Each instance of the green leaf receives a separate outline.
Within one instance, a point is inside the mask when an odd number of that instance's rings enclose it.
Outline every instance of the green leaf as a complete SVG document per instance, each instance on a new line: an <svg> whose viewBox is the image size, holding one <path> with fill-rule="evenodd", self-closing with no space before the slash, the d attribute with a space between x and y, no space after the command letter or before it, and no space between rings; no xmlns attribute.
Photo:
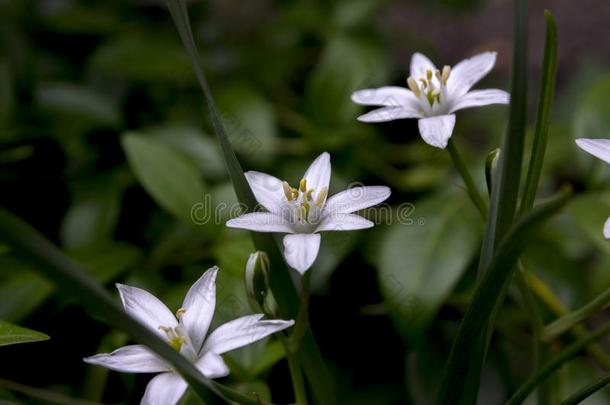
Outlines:
<svg viewBox="0 0 610 405"><path fill-rule="evenodd" d="M361 107L352 102L350 97L353 92L359 89L372 87L377 84L383 83L387 76L385 59L378 47L366 41L342 35L338 35L327 42L319 61L306 85L306 107L310 117L314 117L315 121L321 125L336 126L344 124L354 124L354 120Z"/></svg>
<svg viewBox="0 0 610 405"><path fill-rule="evenodd" d="M120 120L120 114L116 103L89 87L76 85L70 83L54 82L43 83L38 86L36 97L40 106L51 112L65 114L70 116L77 115L100 124L115 126L119 124Z"/></svg>
<svg viewBox="0 0 610 405"><path fill-rule="evenodd" d="M48 340L49 336L43 333L22 327L0 320L0 347L2 346Z"/></svg>
<svg viewBox="0 0 610 405"><path fill-rule="evenodd" d="M188 84L193 83L193 75L187 59L178 43L153 32L131 33L115 37L96 49L89 62L89 69L94 73L121 79L132 81L154 82L159 81L180 84Z"/></svg>
<svg viewBox="0 0 610 405"><path fill-rule="evenodd" d="M603 376L591 384L583 387L573 394L568 398L562 401L560 405L575 405L579 404L594 394L601 389L610 384L610 373ZM603 400L599 403L604 403Z"/></svg>
<svg viewBox="0 0 610 405"><path fill-rule="evenodd" d="M384 300L396 325L403 336L410 340L420 337L471 261L479 245L480 219L465 194L445 193L415 204L414 216L418 218L409 224L395 223L387 229L381 239L377 262L379 284Z"/></svg>
<svg viewBox="0 0 610 405"><path fill-rule="evenodd" d="M515 392L506 403L506 405L520 405L536 387L539 384L547 378L554 372L560 368L564 363L570 360L594 342L610 333L610 323L606 323L594 331L583 336L556 355L537 371L526 380Z"/></svg>
<svg viewBox="0 0 610 405"><path fill-rule="evenodd" d="M585 137L586 138L605 138L610 130L610 74L606 74L592 84L585 93L580 104L577 109L574 120L574 136L577 138Z"/></svg>
<svg viewBox="0 0 610 405"><path fill-rule="evenodd" d="M573 199L568 207L568 212L573 218L579 228L583 230L585 234L598 248L610 255L610 242L605 239L603 235L603 227L606 220L610 214L610 194L605 192L603 193L588 193L580 195Z"/></svg>
<svg viewBox="0 0 610 405"><path fill-rule="evenodd" d="M557 67L557 33L554 18L550 12L545 11L546 25L546 32L540 92L537 116L532 149L528 171L520 209L521 214L528 211L533 206L545 156L549 126L551 106L553 99Z"/></svg>
<svg viewBox="0 0 610 405"><path fill-rule="evenodd" d="M221 112L221 117L234 150L242 157L248 161L260 164L267 162L272 158L276 150L277 122L273 106L260 94L254 89L242 82L228 86L224 86L217 96L218 105Z"/></svg>
<svg viewBox="0 0 610 405"><path fill-rule="evenodd" d="M486 268L483 276L476 290L470 305L461 323L456 337L453 344L437 399L437 404L457 403L461 398L465 388L464 377L468 374L472 359L481 348L476 343L485 343L488 325L492 327L489 322L496 305L499 296L503 295L503 291L526 244L532 240L534 234L543 223L555 214L567 203L570 193L566 191L556 198L538 206L516 223L499 247L490 265Z"/></svg>
<svg viewBox="0 0 610 405"><path fill-rule="evenodd" d="M176 218L187 224L192 224L191 212L194 207L203 200L205 192L204 184L196 169L188 159L166 145L155 139L134 133L127 133L121 141L131 167L140 183L157 203Z"/></svg>

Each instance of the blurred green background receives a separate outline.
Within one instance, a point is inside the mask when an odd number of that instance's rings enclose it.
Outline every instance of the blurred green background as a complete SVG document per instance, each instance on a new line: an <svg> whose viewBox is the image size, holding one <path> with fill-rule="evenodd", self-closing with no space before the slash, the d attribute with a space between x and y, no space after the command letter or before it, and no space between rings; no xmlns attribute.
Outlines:
<svg viewBox="0 0 610 405"><path fill-rule="evenodd" d="M472 292L482 225L445 153L420 141L415 119L372 125L354 119L363 110L348 99L353 90L384 85L405 85L411 53L424 52L442 67L487 49L499 51L496 68L477 87L508 87L511 40L511 2L507 0L356 1L214 1L188 1L196 39L221 113L244 168L268 172L295 184L311 160L324 150L332 154L331 194L356 181L369 185L386 184L392 188L391 209L364 212L379 223L373 230L324 234L321 253L313 269L312 328L336 381L340 404L430 404L454 333ZM235 198L211 128L201 92L163 2L152 0L0 0L0 204L27 220L66 251L112 292L116 281L146 288L177 309L189 285L214 263L220 266L217 323L249 312L242 281L244 264L253 247L246 232L225 229L223 223L237 212L216 207L233 206ZM610 3L604 0L531 1L530 111L535 112L544 28L543 8L554 12L559 30L559 72L553 118L540 195L549 195L564 183L571 183L578 194L563 215L553 220L524 256L525 267L542 279L567 308L576 308L610 286L610 246L600 231L610 211L610 170L575 148L574 137L610 138ZM0 318L51 335L51 341L0 348L0 402L50 403L47 391L107 404L137 403L150 376L119 374L83 364L82 357L124 345L126 337L87 315L70 296L59 292L27 262L0 243ZM480 404L499 404L531 371L531 334L520 296L511 289L499 317L481 388ZM254 391L281 404L292 400L288 369L278 342L271 340L227 354L232 373L225 382L248 393ZM483 162L488 152L497 146L506 122L506 107L495 106L459 112L454 138L484 189ZM550 380L557 401L595 377L605 366L584 355L566 366ZM190 208L197 204L210 216L211 221L193 221ZM610 404L610 391L601 391L587 401L591 404ZM573 338L568 335L550 346L557 351ZM608 320L607 312L588 321L592 325ZM546 322L557 318L542 302ZM31 387L46 390L36 396Z"/></svg>

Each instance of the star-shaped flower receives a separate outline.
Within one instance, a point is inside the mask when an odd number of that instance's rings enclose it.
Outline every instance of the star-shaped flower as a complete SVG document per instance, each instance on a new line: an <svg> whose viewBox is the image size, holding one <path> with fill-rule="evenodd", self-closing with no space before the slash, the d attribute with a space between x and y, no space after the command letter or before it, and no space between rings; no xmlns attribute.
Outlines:
<svg viewBox="0 0 610 405"><path fill-rule="evenodd" d="M117 285L125 311L131 316L165 339L172 347L196 365L205 377L212 379L227 376L229 369L220 355L224 353L252 343L293 325L295 321L273 320L260 320L265 315L259 314L241 317L220 326L208 335L208 330L214 314L216 299L216 288L215 283L218 267L213 267L205 272L201 278L190 288L180 309L174 314L157 298L145 290L120 284ZM128 345L107 354L98 354L84 359L85 362L103 366L112 370L131 373L160 373L149 382L141 402L144 405L174 405L179 401L188 385L171 366L144 345Z"/></svg>
<svg viewBox="0 0 610 405"><path fill-rule="evenodd" d="M455 111L462 109L493 104L508 104L510 95L502 90L496 89L476 90L470 91L471 87L485 76L495 66L496 52L486 52L460 62L455 67L445 66L439 70L427 57L420 53L415 53L411 58L410 75L407 80L408 88L389 86L373 89L360 90L353 93L351 99L358 104L372 106L384 106L358 117L358 120L365 122L382 122L406 118L417 118L420 134L426 143L439 148L445 148L455 125Z"/></svg>
<svg viewBox="0 0 610 405"><path fill-rule="evenodd" d="M575 140L576 144L582 149L592 155L602 160L607 163L610 163L610 139L593 139L581 138ZM603 228L603 234L606 239L610 239L610 216L606 221Z"/></svg>
<svg viewBox="0 0 610 405"><path fill-rule="evenodd" d="M390 188L383 186L362 186L350 188L327 199L329 183L331 174L330 155L324 152L310 165L300 182L297 189L271 175L252 171L244 173L257 200L267 211L248 213L228 221L226 226L261 232L285 233L283 240L285 258L288 264L301 273L307 271L313 264L318 254L321 239L319 231L343 231L367 228L374 226L373 222L352 213L381 203L391 195Z"/></svg>

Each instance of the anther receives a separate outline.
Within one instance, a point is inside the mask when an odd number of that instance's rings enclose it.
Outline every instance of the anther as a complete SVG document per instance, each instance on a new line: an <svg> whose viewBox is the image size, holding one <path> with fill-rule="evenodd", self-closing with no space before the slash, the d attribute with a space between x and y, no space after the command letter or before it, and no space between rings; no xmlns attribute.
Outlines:
<svg viewBox="0 0 610 405"><path fill-rule="evenodd" d="M433 75L433 71L431 69L427 69L426 72L426 77L429 82L431 80Z"/></svg>
<svg viewBox="0 0 610 405"><path fill-rule="evenodd" d="M322 205L323 204L325 200L327 195L328 189L327 187L323 187L317 195L316 200L316 204L318 207Z"/></svg>
<svg viewBox="0 0 610 405"><path fill-rule="evenodd" d="M421 95L421 92L416 80L412 77L408 77L407 79L407 83L409 88L414 94L417 98L418 97Z"/></svg>
<svg viewBox="0 0 610 405"><path fill-rule="evenodd" d="M186 309L182 308L179 308L176 312L176 318L179 319L186 313Z"/></svg>
<svg viewBox="0 0 610 405"><path fill-rule="evenodd" d="M305 193L307 190L307 182L305 178L302 178L299 184L299 190L303 193Z"/></svg>
<svg viewBox="0 0 610 405"><path fill-rule="evenodd" d="M313 189L309 189L308 191L307 189L306 195L306 197L305 195L307 201L311 201L313 198L312 199L312 194L314 190Z"/></svg>
<svg viewBox="0 0 610 405"><path fill-rule="evenodd" d="M293 197L292 189L291 188L289 184L285 181L282 184L284 193L286 198L288 201L292 201Z"/></svg>
<svg viewBox="0 0 610 405"><path fill-rule="evenodd" d="M451 72L451 67L447 65L445 65L442 70L441 79L441 80L444 85L446 85Z"/></svg>

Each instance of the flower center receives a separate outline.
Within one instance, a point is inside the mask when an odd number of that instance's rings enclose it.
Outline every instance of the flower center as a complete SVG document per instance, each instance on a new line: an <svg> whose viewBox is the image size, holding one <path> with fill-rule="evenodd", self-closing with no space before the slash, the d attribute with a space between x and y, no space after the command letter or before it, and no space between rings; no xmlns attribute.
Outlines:
<svg viewBox="0 0 610 405"><path fill-rule="evenodd" d="M159 326L158 329L162 331L166 334L170 346L179 352L184 344L186 343L186 338L182 335L178 327L170 328L172 327Z"/></svg>
<svg viewBox="0 0 610 405"><path fill-rule="evenodd" d="M417 79L410 77L407 79L407 83L410 90L420 99L425 98L431 107L433 107L435 103L440 104L441 102L441 95L444 96L447 84L451 71L451 66L445 65L442 70L434 70L430 69L426 70L425 76Z"/></svg>
<svg viewBox="0 0 610 405"><path fill-rule="evenodd" d="M314 223L318 221L319 217L319 212L325 201L328 191L327 187L324 187L317 192L312 188L307 189L307 182L304 177L299 183L298 189L291 187L285 180L283 183L283 188L286 199L294 209L293 217L296 222L303 223Z"/></svg>

